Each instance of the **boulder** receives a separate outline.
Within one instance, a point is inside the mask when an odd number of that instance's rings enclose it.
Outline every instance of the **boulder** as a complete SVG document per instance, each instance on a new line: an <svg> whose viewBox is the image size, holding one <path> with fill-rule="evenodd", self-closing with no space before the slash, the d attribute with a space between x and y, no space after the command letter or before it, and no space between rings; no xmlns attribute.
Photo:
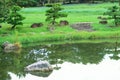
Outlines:
<svg viewBox="0 0 120 80"><path fill-rule="evenodd" d="M53 71L46 72L36 71L32 71L28 73L30 73L30 74L40 77L48 77L52 72Z"/></svg>
<svg viewBox="0 0 120 80"><path fill-rule="evenodd" d="M2 49L7 50L15 50L20 49L21 45L18 43L13 44L8 42L7 40L6 42L5 42L1 45Z"/></svg>
<svg viewBox="0 0 120 80"><path fill-rule="evenodd" d="M66 20L62 20L59 22L60 26L64 26L69 24L70 23Z"/></svg>
<svg viewBox="0 0 120 80"><path fill-rule="evenodd" d="M31 26L31 28L35 28L43 26L43 23L33 23Z"/></svg>
<svg viewBox="0 0 120 80"><path fill-rule="evenodd" d="M101 24L107 24L108 23L107 20L102 20L98 22Z"/></svg>
<svg viewBox="0 0 120 80"><path fill-rule="evenodd" d="M11 44L7 41L5 42L1 45L1 48L3 49L9 44Z"/></svg>
<svg viewBox="0 0 120 80"><path fill-rule="evenodd" d="M44 61L40 61L36 62L25 67L25 71L31 71L29 72L33 71L37 71L48 72L53 70L52 66L48 63L50 62Z"/></svg>

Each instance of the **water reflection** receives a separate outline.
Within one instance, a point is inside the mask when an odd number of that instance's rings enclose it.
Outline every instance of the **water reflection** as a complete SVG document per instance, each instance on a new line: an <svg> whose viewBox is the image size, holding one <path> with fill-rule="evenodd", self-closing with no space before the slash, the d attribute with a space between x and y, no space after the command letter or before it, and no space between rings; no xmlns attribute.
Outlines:
<svg viewBox="0 0 120 80"><path fill-rule="evenodd" d="M43 79L48 80L53 80L53 79L57 80L61 80L61 78L64 80L65 79L73 80L72 78L76 79L75 78L75 77L81 80L101 80L97 78L97 77L102 76L101 79L102 80L103 77L106 77L106 80L108 80L108 77L109 75L115 74L116 77L120 71L119 58L120 60L120 52L119 47L120 49L120 44L116 42L117 43L85 43L69 44L51 45L42 45L33 47L29 47L22 50L21 53L16 53L12 52L10 53L0 52L0 79L3 80L29 80L25 78L32 76L33 80ZM51 75L51 72L46 78L38 77L36 76L45 76L45 74L37 75L36 73L32 75L26 72L24 72L24 67L34 62L38 61L39 60L46 60L50 62L53 65L56 70L53 71ZM10 79L14 77L13 76L17 78L19 77L21 79ZM67 74L66 76L63 74ZM81 77L78 75L82 75ZM113 80L113 79L109 79L109 80ZM74 73L78 72L77 73L77 74ZM108 74L109 73L111 74L108 75ZM104 73L105 75L105 76L103 75ZM66 77L64 78L61 77L65 77L64 76ZM115 78L113 75L114 79L115 79ZM115 73L114 71L115 68ZM66 78L69 77L71 78ZM92 75L93 73L94 75ZM93 76L97 76L95 77ZM103 80L105 80L104 78Z"/></svg>

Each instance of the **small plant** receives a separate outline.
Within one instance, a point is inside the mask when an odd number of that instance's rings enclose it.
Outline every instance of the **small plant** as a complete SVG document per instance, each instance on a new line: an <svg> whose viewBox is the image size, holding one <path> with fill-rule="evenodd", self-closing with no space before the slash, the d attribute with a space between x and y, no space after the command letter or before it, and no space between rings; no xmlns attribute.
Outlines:
<svg viewBox="0 0 120 80"><path fill-rule="evenodd" d="M113 6L107 9L109 10L103 14L110 16L107 18L109 19L113 19L116 27L117 26L120 24L120 10L118 6Z"/></svg>
<svg viewBox="0 0 120 80"><path fill-rule="evenodd" d="M12 25L11 29L13 29L17 26L15 25L22 25L22 23L23 25L22 20L26 19L18 12L22 9L18 6L13 6L11 10L10 9L10 14L9 14L7 19L7 23Z"/></svg>
<svg viewBox="0 0 120 80"><path fill-rule="evenodd" d="M46 21L50 21L49 22L53 24L51 25L55 25L56 23L56 19L60 18L61 17L67 17L67 14L66 14L60 11L64 10L63 9L62 7L61 9L61 4L55 4L57 3L53 4L51 8L50 9L46 11L46 17L47 15Z"/></svg>

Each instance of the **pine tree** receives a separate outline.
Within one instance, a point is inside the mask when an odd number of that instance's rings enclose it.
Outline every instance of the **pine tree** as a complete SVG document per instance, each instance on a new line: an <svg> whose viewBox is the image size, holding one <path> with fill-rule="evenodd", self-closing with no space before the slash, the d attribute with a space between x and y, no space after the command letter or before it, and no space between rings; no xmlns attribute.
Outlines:
<svg viewBox="0 0 120 80"><path fill-rule="evenodd" d="M110 16L107 18L109 19L113 19L116 27L117 26L120 24L120 10L118 6L113 6L107 9L109 10L103 14Z"/></svg>
<svg viewBox="0 0 120 80"><path fill-rule="evenodd" d="M10 6L9 5L10 1L8 0L0 0L0 23L6 22L7 17L9 12Z"/></svg>
<svg viewBox="0 0 120 80"><path fill-rule="evenodd" d="M67 17L67 14L66 14L60 11L64 10L63 9L62 7L61 9L61 4L59 4L55 3L55 5L54 3L50 9L46 11L46 17L47 15L46 21L50 21L49 22L53 24L51 25L55 25L56 23L56 19L63 17Z"/></svg>
<svg viewBox="0 0 120 80"><path fill-rule="evenodd" d="M12 25L11 29L13 29L18 25L22 25L22 23L23 25L22 20L26 19L18 12L22 9L18 6L13 6L10 11L10 15L9 13L7 20L7 23Z"/></svg>

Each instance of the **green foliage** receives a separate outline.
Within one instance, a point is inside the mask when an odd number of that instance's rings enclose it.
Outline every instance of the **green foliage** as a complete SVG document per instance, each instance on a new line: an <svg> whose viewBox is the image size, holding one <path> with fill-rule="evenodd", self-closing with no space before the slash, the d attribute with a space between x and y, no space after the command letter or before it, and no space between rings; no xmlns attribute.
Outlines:
<svg viewBox="0 0 120 80"><path fill-rule="evenodd" d="M52 7L53 4L52 3L48 3L44 5L47 7Z"/></svg>
<svg viewBox="0 0 120 80"><path fill-rule="evenodd" d="M113 6L107 9L109 10L106 12L105 11L105 15L108 15L109 16L108 19L114 19L114 22L117 27L120 23L120 8L117 6Z"/></svg>
<svg viewBox="0 0 120 80"><path fill-rule="evenodd" d="M39 0L18 0L16 4L22 7L29 7L38 6L39 2ZM13 2L16 2L16 0L13 0Z"/></svg>
<svg viewBox="0 0 120 80"><path fill-rule="evenodd" d="M18 6L13 6L7 19L7 23L12 25L11 29L13 29L17 26L15 25L22 25L22 23L23 25L22 20L26 19L18 12L22 9Z"/></svg>
<svg viewBox="0 0 120 80"><path fill-rule="evenodd" d="M53 4L51 8L50 9L46 11L46 17L47 15L46 21L50 21L49 22L53 24L51 25L55 25L56 21L56 19L57 19L61 17L67 17L67 14L66 14L60 11L64 10L63 9L62 7L61 9L61 4Z"/></svg>
<svg viewBox="0 0 120 80"><path fill-rule="evenodd" d="M10 1L8 0L2 0L4 1L1 0L0 3L0 23L5 22L7 18L9 11L10 5Z"/></svg>

